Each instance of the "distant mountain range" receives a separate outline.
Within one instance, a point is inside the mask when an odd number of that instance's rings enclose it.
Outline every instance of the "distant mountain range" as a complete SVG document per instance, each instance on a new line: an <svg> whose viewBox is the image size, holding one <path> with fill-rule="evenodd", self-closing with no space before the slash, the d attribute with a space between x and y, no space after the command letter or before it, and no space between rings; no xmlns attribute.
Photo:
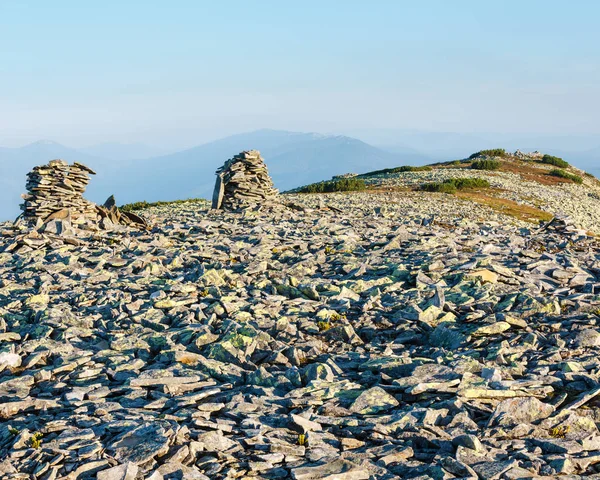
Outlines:
<svg viewBox="0 0 600 480"><path fill-rule="evenodd" d="M362 172L403 163L412 163L428 160L423 155L405 155L384 151L353 138L342 136L329 136L317 134L269 130L261 130L232 136L170 155L119 164L114 174L109 175L110 185L96 184L104 193L113 188L120 202L129 202L144 199L149 201L193 197L210 197L214 186L215 170L229 158L242 150L258 149L265 160L277 188L285 190L333 176L345 172Z"/></svg>
<svg viewBox="0 0 600 480"><path fill-rule="evenodd" d="M53 158L61 158L69 162L79 161L96 170L98 174L92 180L85 196L91 200L101 203L112 193L120 204L144 200L150 201L200 197L211 198L216 169L235 154L243 150L256 149L261 151L277 188L283 191L302 185L329 178L333 175L350 172L361 173L372 170L402 165L421 165L437 161L463 158L480 149L502 146L516 149L511 140L504 143L478 135L443 133L412 133L385 131L362 133L363 138L370 138L371 144L350 136L316 134L264 129L231 136L172 154L155 156L160 150L140 144L121 144L113 143L78 149L70 148L51 141L41 141L19 148L0 148L0 220L15 218L19 213L20 194L24 191L26 173L34 166L46 163ZM532 148L562 156L569 161L600 176L600 147L572 153L555 148L545 148L534 139L522 138L522 145L539 145ZM555 146L546 138L549 147Z"/></svg>
<svg viewBox="0 0 600 480"><path fill-rule="evenodd" d="M168 150L161 148L138 143L126 143L108 142L106 143L80 148L77 150L92 156L119 161L135 159L140 159L153 157L170 153Z"/></svg>

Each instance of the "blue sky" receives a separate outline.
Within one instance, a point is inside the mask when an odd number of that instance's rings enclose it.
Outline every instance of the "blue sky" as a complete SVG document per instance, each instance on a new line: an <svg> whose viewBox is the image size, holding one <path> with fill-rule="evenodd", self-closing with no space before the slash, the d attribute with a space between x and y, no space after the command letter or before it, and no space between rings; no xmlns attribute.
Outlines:
<svg viewBox="0 0 600 480"><path fill-rule="evenodd" d="M0 0L0 145L18 145L47 137L76 147L106 141L143 142L166 146L188 146L231 133L265 127L340 133L352 129L375 128L465 132L509 132L579 134L600 134L600 31L596 26L600 13L600 1L402 1L304 0L300 2L268 1L107 0L99 1Z"/></svg>

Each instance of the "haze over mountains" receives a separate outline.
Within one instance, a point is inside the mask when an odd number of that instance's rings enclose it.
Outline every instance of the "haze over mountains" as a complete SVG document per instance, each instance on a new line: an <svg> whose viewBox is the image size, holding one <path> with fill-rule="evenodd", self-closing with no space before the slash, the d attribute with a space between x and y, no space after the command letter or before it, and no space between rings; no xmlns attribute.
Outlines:
<svg viewBox="0 0 600 480"><path fill-rule="evenodd" d="M575 165L600 175L600 139L593 137L520 136L419 132L401 132L390 130L365 130L352 132L370 144L351 136L304 133L265 129L231 136L178 152L162 155L166 151L140 144L127 144L107 143L86 148L74 149L52 141L41 141L19 148L0 148L0 220L12 219L19 214L20 194L25 190L25 175L33 166L43 164L54 158L61 158L69 162L79 161L95 169L99 173L90 183L86 197L96 202L102 202L113 193L120 204L144 200L150 201L200 197L210 198L214 182L214 171L226 160L244 149L257 149L261 151L277 188L285 190L347 172L359 173L371 170L408 164L417 165L466 157L473 152L484 148L503 147L510 149L538 150L562 156Z"/></svg>

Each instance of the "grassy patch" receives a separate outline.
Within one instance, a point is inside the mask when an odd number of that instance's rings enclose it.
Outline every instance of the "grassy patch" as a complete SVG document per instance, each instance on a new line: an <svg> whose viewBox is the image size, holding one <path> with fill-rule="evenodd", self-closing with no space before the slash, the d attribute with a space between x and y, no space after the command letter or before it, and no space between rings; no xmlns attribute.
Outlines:
<svg viewBox="0 0 600 480"><path fill-rule="evenodd" d="M421 191L446 193L453 194L460 190L484 188L489 188L490 184L487 180L478 178L451 178L453 179L448 179L443 182L437 182L425 184L420 187Z"/></svg>
<svg viewBox="0 0 600 480"><path fill-rule="evenodd" d="M153 202L141 201L123 205L118 209L124 212L129 212L146 209L152 207L167 205L178 204L191 203L204 202L204 199L184 199L186 200L162 201Z"/></svg>
<svg viewBox="0 0 600 480"><path fill-rule="evenodd" d="M553 215L538 208L526 205L520 204L511 200L495 197L478 192L459 192L456 196L491 208L496 212L504 214L520 220L532 223L537 223L540 221L550 221L553 217Z"/></svg>
<svg viewBox="0 0 600 480"><path fill-rule="evenodd" d="M483 159L474 162L471 166L472 169L490 171L499 170L501 166L501 162L496 160L488 159Z"/></svg>
<svg viewBox="0 0 600 480"><path fill-rule="evenodd" d="M435 182L433 183L428 183L421 186L420 188L422 191L442 193L453 194L457 192L457 188L452 184L444 182Z"/></svg>
<svg viewBox="0 0 600 480"><path fill-rule="evenodd" d="M545 154L542 159L541 162L542 163L555 166L562 168L566 168L570 166L569 163L562 159L563 158Z"/></svg>
<svg viewBox="0 0 600 480"><path fill-rule="evenodd" d="M462 166L471 162L471 160L467 159L464 159L460 160L454 160L442 162L439 162L431 164L432 166L437 167L458 167Z"/></svg>
<svg viewBox="0 0 600 480"><path fill-rule="evenodd" d="M398 173L411 172L429 171L433 170L431 166L401 166L399 167L383 169L369 172L359 175L359 177L369 177L377 175L390 174Z"/></svg>
<svg viewBox="0 0 600 480"><path fill-rule="evenodd" d="M354 177L344 179L325 181L312 184L301 187L298 191L300 193L325 193L336 192L359 191L366 189L366 185L363 179Z"/></svg>
<svg viewBox="0 0 600 480"><path fill-rule="evenodd" d="M549 175L560 178L566 179L578 184L582 184L583 182L583 178L577 175L569 173L564 170L560 169L554 169L549 172Z"/></svg>
<svg viewBox="0 0 600 480"><path fill-rule="evenodd" d="M469 158L469 159L473 159L481 157L507 157L507 153L504 149L500 148L496 148L498 149L492 149L482 150L478 152L472 154Z"/></svg>

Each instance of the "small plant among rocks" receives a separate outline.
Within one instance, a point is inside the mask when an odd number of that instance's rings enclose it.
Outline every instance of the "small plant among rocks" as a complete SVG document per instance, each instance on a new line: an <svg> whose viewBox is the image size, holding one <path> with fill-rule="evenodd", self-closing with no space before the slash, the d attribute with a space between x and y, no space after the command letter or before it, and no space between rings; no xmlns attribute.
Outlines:
<svg viewBox="0 0 600 480"><path fill-rule="evenodd" d="M549 172L549 175L569 180L577 184L582 184L583 182L583 178L577 175L569 173L564 170L560 169L554 169Z"/></svg>
<svg viewBox="0 0 600 480"><path fill-rule="evenodd" d="M41 448L43 434L40 432L34 432L29 441L31 448L35 449L37 450Z"/></svg>
<svg viewBox="0 0 600 480"><path fill-rule="evenodd" d="M570 427L567 425L563 425L561 426L555 427L550 429L549 431L549 435L553 438L565 438L566 434L570 431Z"/></svg>
<svg viewBox="0 0 600 480"><path fill-rule="evenodd" d="M319 321L317 324L318 327L320 332L324 332L328 331L331 327L331 323L330 320L321 320L323 321Z"/></svg>
<svg viewBox="0 0 600 480"><path fill-rule="evenodd" d="M302 446L306 446L308 444L308 440L306 435L304 434L299 434L298 437L297 441L298 445Z"/></svg>

